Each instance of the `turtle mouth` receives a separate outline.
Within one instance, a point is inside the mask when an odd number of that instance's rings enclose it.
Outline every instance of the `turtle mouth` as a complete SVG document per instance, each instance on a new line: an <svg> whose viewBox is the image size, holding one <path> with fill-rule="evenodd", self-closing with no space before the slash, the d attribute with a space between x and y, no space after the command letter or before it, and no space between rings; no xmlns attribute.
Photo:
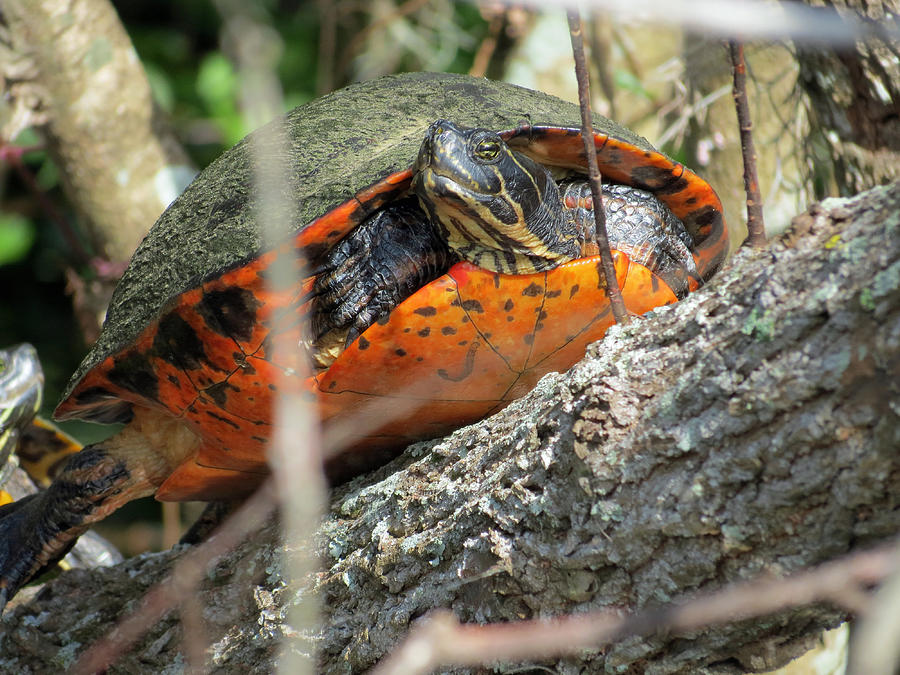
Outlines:
<svg viewBox="0 0 900 675"><path fill-rule="evenodd" d="M447 205L461 208L473 201L477 201L478 193L459 183L456 176L450 172L442 171L440 167L428 166L416 171L413 181L413 188L416 194L430 202L439 201Z"/></svg>

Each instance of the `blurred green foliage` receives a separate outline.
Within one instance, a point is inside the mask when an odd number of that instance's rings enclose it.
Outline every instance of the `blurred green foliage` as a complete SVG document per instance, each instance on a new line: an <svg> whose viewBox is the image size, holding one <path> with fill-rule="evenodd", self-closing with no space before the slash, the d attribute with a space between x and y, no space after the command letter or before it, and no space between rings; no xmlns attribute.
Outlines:
<svg viewBox="0 0 900 675"><path fill-rule="evenodd" d="M0 213L0 265L17 262L23 258L29 251L36 237L34 222L19 214L13 213Z"/></svg>

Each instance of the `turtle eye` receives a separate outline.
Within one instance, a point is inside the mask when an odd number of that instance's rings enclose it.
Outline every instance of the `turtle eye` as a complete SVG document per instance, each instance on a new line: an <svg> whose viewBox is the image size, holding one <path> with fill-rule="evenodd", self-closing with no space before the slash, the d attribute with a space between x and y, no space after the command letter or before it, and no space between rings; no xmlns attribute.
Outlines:
<svg viewBox="0 0 900 675"><path fill-rule="evenodd" d="M476 159L486 162L493 162L499 157L501 148L499 139L495 137L484 138L477 142L473 149L473 154Z"/></svg>

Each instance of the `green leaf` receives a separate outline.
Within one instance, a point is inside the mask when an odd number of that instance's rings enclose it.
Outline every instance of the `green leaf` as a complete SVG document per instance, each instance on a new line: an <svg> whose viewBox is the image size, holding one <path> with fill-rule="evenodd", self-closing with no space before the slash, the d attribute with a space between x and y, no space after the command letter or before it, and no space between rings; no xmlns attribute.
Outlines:
<svg viewBox="0 0 900 675"><path fill-rule="evenodd" d="M648 100L653 100L652 96L642 83L634 74L627 70L617 69L614 73L614 79L616 87L642 97Z"/></svg>
<svg viewBox="0 0 900 675"><path fill-rule="evenodd" d="M0 265L8 264L20 261L27 255L36 238L36 233L34 225L31 221L21 215L9 213L0 213Z"/></svg>
<svg viewBox="0 0 900 675"><path fill-rule="evenodd" d="M196 84L197 93L212 113L230 112L234 107L234 99L237 82L237 78L232 65L221 53L216 52L210 54L203 59L198 72Z"/></svg>

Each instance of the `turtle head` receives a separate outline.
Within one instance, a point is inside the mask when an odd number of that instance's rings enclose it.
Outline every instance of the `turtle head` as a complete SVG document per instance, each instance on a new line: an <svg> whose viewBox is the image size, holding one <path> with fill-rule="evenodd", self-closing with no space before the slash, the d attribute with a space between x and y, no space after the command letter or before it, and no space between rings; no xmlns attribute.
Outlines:
<svg viewBox="0 0 900 675"><path fill-rule="evenodd" d="M580 256L582 245L580 232L565 211L555 182L546 168L528 157L511 150L498 133L487 129L462 127L444 120L439 120L431 125L422 144L414 169L413 186L420 202L451 247L461 258L486 269L507 273L529 273L551 268Z"/></svg>

